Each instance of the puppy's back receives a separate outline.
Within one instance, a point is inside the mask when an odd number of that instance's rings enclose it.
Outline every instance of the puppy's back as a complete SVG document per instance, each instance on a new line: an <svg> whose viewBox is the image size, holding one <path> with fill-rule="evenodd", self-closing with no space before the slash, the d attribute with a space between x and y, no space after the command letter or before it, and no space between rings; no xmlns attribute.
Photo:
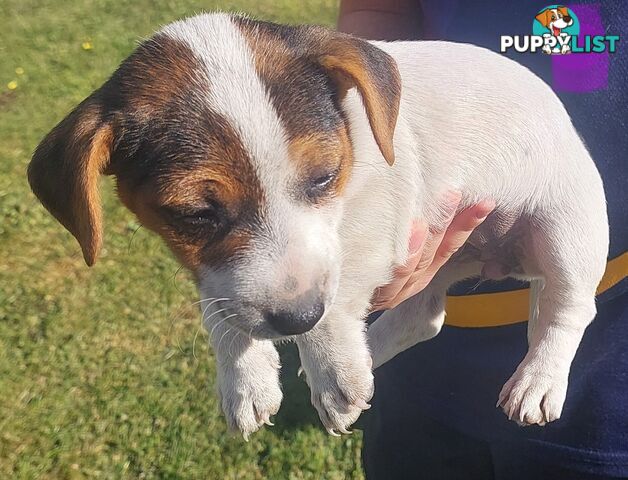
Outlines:
<svg viewBox="0 0 628 480"><path fill-rule="evenodd" d="M374 43L396 59L403 80L401 114L401 121L407 123L422 154L421 162L428 168L449 176L447 183L463 187L474 197L481 198L489 192L498 202L502 199L513 206L530 208L551 189L576 177L602 192L601 180L562 103L547 84L524 66L492 51L468 44L436 41Z"/></svg>

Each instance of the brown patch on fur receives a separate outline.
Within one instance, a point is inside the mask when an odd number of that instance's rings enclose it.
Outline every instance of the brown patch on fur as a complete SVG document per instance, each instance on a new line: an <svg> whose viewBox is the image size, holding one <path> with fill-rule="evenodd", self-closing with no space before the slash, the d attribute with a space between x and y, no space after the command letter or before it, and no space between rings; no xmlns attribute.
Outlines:
<svg viewBox="0 0 628 480"><path fill-rule="evenodd" d="M391 165L394 161L393 137L399 108L401 89L401 80L396 64L390 56L367 42L354 37L317 26L286 26L240 18L234 18L247 40L253 52L258 73L267 86L272 100L291 137L305 135L313 130L324 131L334 130L339 122L344 122L339 104L349 88L355 86L361 94L374 137L386 161Z"/></svg>
<svg viewBox="0 0 628 480"><path fill-rule="evenodd" d="M338 45L340 53L332 53L320 56L320 62L346 91L348 85L352 83L357 86L362 98L373 134L382 154L390 166L394 163L394 149L393 138L399 109L400 97L400 79L395 65L392 71L396 73L396 78L389 83L383 83L377 76L377 70L381 70L381 66L365 61L364 53L347 42L344 46Z"/></svg>
<svg viewBox="0 0 628 480"><path fill-rule="evenodd" d="M342 151L341 156L342 160L340 169L337 176L337 181L335 187L335 191L337 195L342 194L352 172L354 163L353 148L349 133L345 127L341 132L338 133L337 137L340 138Z"/></svg>
<svg viewBox="0 0 628 480"><path fill-rule="evenodd" d="M163 191L154 183L144 185L136 189L129 189L125 183L119 182L118 189L120 199L136 216L142 225L160 235L183 266L196 273L201 266L208 265L218 267L234 257L236 253L244 250L251 239L251 228L244 222L231 221L240 217L245 206L235 195L230 203L225 203L229 208L227 223L217 231L201 228L197 230L186 227L184 223L164 212L164 206L176 209L176 201L181 200L198 202L203 196L199 183L193 191L185 195L173 196L171 192ZM224 201L229 201L223 196Z"/></svg>
<svg viewBox="0 0 628 480"><path fill-rule="evenodd" d="M329 190L329 195L320 199L341 195L348 180L353 166L353 152L351 142L346 128L343 124L332 134L314 134L291 139L288 145L290 156L296 164L300 177L307 179L312 179L335 171L335 178Z"/></svg>
<svg viewBox="0 0 628 480"><path fill-rule="evenodd" d="M190 89L208 91L209 83L204 74L202 63L196 57L187 45L164 34L158 34L140 45L123 63L112 78L119 87L120 98L125 105L131 108L135 115L142 115L148 117L161 110L186 99L187 93Z"/></svg>
<svg viewBox="0 0 628 480"><path fill-rule="evenodd" d="M57 219L60 223L74 235L81 246L86 263L90 266L94 264L102 244L102 217L98 187L99 176L104 172L109 161L114 138L112 125L103 119L103 110L96 100L98 96L92 96L83 102L49 133L37 148L28 169L28 177L31 188L42 203Z"/></svg>
<svg viewBox="0 0 628 480"><path fill-rule="evenodd" d="M344 122L334 84L318 65L293 48L280 36L279 32L294 27L286 27L264 22L257 22L235 16L234 23L239 26L253 53L257 73L266 87L268 94L287 133L289 139L300 138L313 134L332 133Z"/></svg>
<svg viewBox="0 0 628 480"><path fill-rule="evenodd" d="M213 265L223 263L245 246L253 226L258 222L263 206L263 194L249 157L237 134L225 118L208 109L206 99L209 85L200 62L187 46L160 33L138 47L103 86L83 102L46 137L39 146L29 167L29 178L33 190L45 206L79 240L88 266L94 264L102 242L101 209L97 186L101 173L116 175L120 198L134 212L145 226L161 234L183 264L194 270L202 263ZM217 226L192 224L184 219L214 207L219 214Z"/></svg>
<svg viewBox="0 0 628 480"><path fill-rule="evenodd" d="M180 261L188 268L196 270L201 264L215 266L222 264L244 248L250 237L250 233L262 214L264 199L262 190L250 159L237 134L225 119L216 113L205 111L199 120L189 116L189 129L184 136L188 142L192 139L193 147L179 145L175 137L171 145L164 138L161 148L167 148L170 153L161 163L150 162L150 172L143 171L142 162L128 162L125 169L116 174L120 197L127 207L134 212L143 224L163 237ZM202 210L209 205L219 209L221 221L217 228L205 227L191 227L181 218L191 211Z"/></svg>

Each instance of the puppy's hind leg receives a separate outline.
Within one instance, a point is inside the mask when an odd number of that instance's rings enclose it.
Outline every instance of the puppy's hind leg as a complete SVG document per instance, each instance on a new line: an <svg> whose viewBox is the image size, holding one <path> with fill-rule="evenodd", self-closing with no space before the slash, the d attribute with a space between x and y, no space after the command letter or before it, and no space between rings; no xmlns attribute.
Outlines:
<svg viewBox="0 0 628 480"><path fill-rule="evenodd" d="M536 295L538 299L538 315L529 329L529 350L514 374L503 387L498 402L508 416L521 424L544 424L560 418L566 395L570 367L585 330L596 314L595 301L595 292L604 271L608 240L603 205L595 220L590 219L589 229L585 231L586 222L581 217L571 221L553 218L544 220L532 228L530 243L533 257L530 261L533 269L538 271L545 284L536 283Z"/></svg>

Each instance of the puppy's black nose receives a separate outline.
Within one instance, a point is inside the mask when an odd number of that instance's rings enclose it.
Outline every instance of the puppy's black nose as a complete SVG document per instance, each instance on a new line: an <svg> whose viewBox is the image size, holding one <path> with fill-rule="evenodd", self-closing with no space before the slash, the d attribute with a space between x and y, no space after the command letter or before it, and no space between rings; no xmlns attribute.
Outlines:
<svg viewBox="0 0 628 480"><path fill-rule="evenodd" d="M265 319L273 329L282 335L296 335L304 333L310 330L320 319L325 311L325 307L323 301L318 301L308 306L293 310L281 310L270 312L264 314Z"/></svg>
<svg viewBox="0 0 628 480"><path fill-rule="evenodd" d="M564 17L563 15L563 20L565 21L567 25L571 25L570 24L572 20L570 16L569 15L565 15Z"/></svg>

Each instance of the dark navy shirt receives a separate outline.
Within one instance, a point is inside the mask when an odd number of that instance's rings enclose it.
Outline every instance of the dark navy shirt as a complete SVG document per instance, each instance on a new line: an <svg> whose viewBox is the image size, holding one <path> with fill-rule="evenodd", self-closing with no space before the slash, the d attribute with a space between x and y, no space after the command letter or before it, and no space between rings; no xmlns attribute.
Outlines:
<svg viewBox="0 0 628 480"><path fill-rule="evenodd" d="M502 385L513 373L527 351L526 323L488 328L461 328L445 326L440 335L401 354L376 372L376 399L372 416L381 415L384 422L404 421L394 413L420 409L439 421L477 438L507 444L511 442L532 454L579 470L628 477L628 281L624 279L598 297L598 315L586 332L572 366L568 393L561 419L544 427L519 427L494 406ZM509 57L531 69L551 86L562 100L602 175L607 198L611 233L610 260L628 251L628 2L617 1L567 3L579 19L582 34L614 34L620 36L616 53L551 56L540 53L507 53ZM534 15L549 4L537 1L491 1L421 0L425 38L472 43L499 52L501 35L531 35ZM489 283L470 293L469 286L478 283L457 286L450 294L484 293L522 287L515 282ZM376 427L369 427L365 435L377 435Z"/></svg>

